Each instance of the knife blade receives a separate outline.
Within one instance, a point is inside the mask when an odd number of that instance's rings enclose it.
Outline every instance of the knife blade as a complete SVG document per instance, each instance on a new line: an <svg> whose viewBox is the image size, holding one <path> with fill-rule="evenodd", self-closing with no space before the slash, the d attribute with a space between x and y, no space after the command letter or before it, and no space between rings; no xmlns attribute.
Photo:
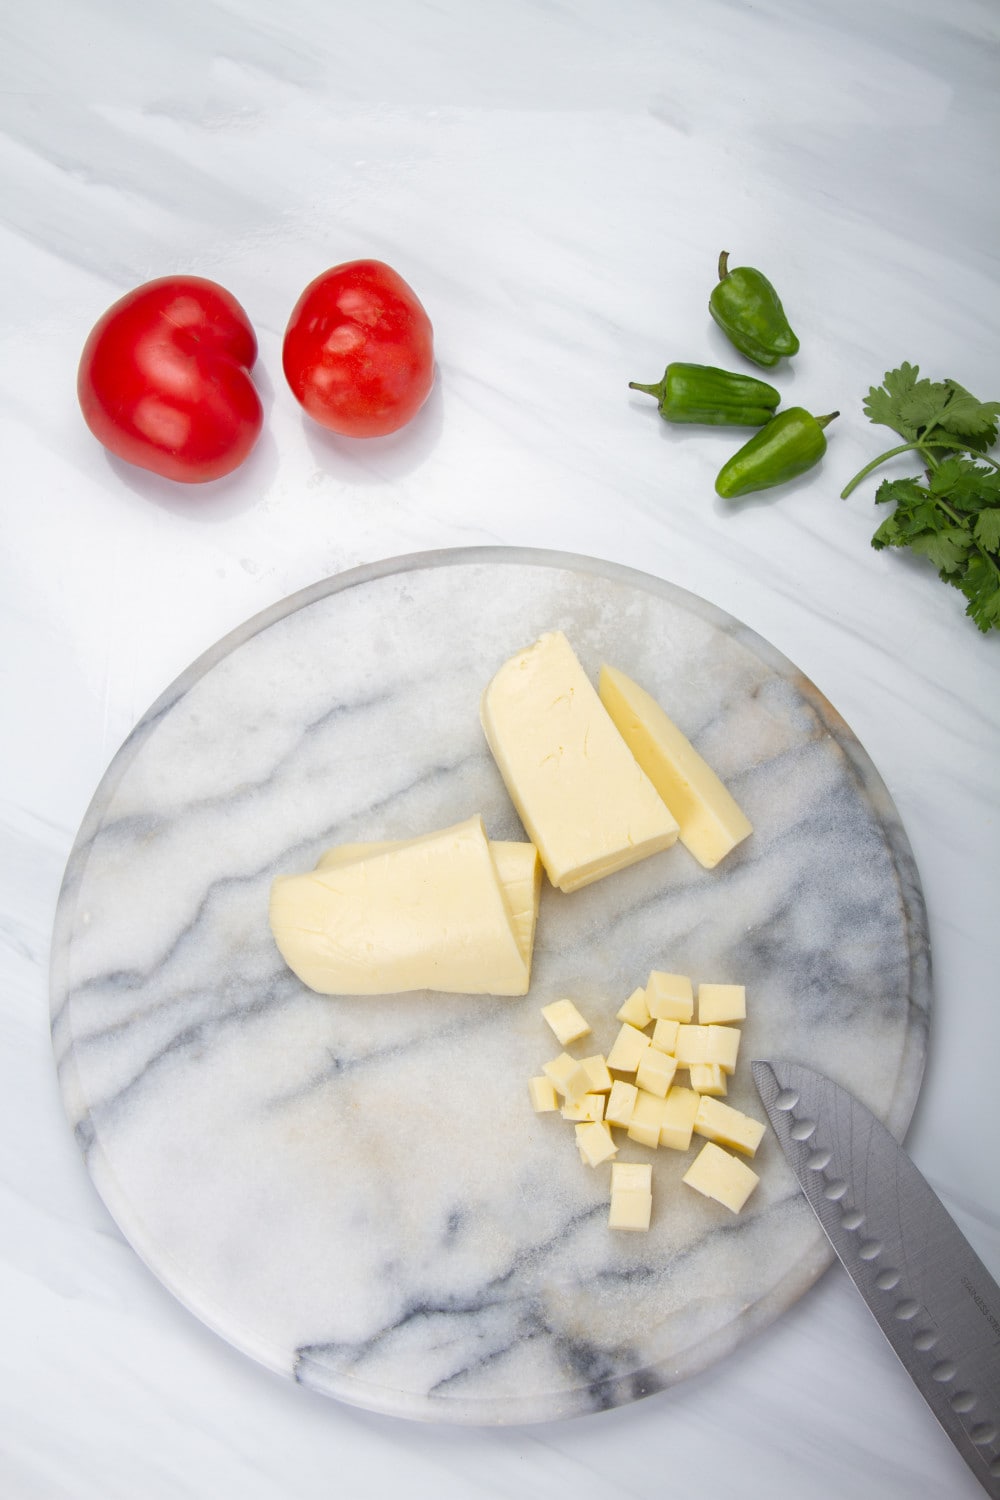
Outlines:
<svg viewBox="0 0 1000 1500"><path fill-rule="evenodd" d="M1000 1289L929 1185L886 1127L855 1096L809 1067L784 1060L758 1060L751 1065L758 1092L788 1162L840 1260L923 1397L986 1492L1000 1500Z"/></svg>

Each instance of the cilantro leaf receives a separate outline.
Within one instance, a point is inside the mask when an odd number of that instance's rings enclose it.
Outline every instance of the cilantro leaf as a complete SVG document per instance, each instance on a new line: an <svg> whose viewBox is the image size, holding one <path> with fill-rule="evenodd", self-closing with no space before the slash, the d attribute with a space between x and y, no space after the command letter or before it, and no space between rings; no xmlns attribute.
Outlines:
<svg viewBox="0 0 1000 1500"><path fill-rule="evenodd" d="M941 579L959 589L967 599L967 613L982 631L1000 627L1000 475L967 458L951 455L932 470L926 483L910 478L882 481L876 494L876 503L894 506L871 538L876 551L888 547L907 547L935 567Z"/></svg>
<svg viewBox="0 0 1000 1500"><path fill-rule="evenodd" d="M948 497L953 508L965 512L974 512L979 510L991 491L995 489L996 501L1000 504L1000 474L993 474L956 455L950 455L941 461L929 477L929 488L932 495Z"/></svg>
<svg viewBox="0 0 1000 1500"><path fill-rule="evenodd" d="M983 509L978 515L973 530L974 538L978 545L987 551L1000 554L1000 506Z"/></svg>
<svg viewBox="0 0 1000 1500"><path fill-rule="evenodd" d="M911 539L909 545L914 552L927 557L938 569L941 574L952 574L958 571L968 559L972 539L966 527L960 526L944 528L936 531L925 531Z"/></svg>
<svg viewBox="0 0 1000 1500"><path fill-rule="evenodd" d="M951 435L968 441L969 445L985 450L997 442L1000 413L1000 401L981 402L952 379L945 383L951 390L952 394L937 418L936 425Z"/></svg>
<svg viewBox="0 0 1000 1500"><path fill-rule="evenodd" d="M908 394L898 402L898 411L904 423L917 437L930 432L938 426L950 402L952 392L944 382L932 382L926 378L916 382Z"/></svg>
<svg viewBox="0 0 1000 1500"><path fill-rule="evenodd" d="M862 407L873 424L887 426L907 438L915 438L918 430L903 421L901 411L902 405L912 393L919 374L919 367L904 362L899 369L885 373L882 387L871 387Z"/></svg>
<svg viewBox="0 0 1000 1500"><path fill-rule="evenodd" d="M988 562L980 556L971 559L968 567L963 574L949 576L946 581L953 583L964 594L968 601L966 612L984 633L992 628L1000 628L1000 592L995 569L991 571Z"/></svg>
<svg viewBox="0 0 1000 1500"><path fill-rule="evenodd" d="M841 492L845 499L857 484L887 460L909 451L923 460L927 478L904 478L883 481L876 490L875 503L892 507L872 535L873 548L906 547L935 567L941 579L961 590L967 601L967 613L981 630L1000 629L1000 464L986 452L996 443L1000 426L1000 401L981 402L955 380L933 381L920 375L919 367L906 362L885 374L881 387L871 387L862 405L871 422L893 429L905 441L867 464Z"/></svg>

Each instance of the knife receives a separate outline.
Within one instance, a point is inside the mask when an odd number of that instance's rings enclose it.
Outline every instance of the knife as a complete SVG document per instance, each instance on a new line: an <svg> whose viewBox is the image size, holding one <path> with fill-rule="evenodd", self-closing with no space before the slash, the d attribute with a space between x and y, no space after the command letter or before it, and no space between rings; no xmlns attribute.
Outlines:
<svg viewBox="0 0 1000 1500"><path fill-rule="evenodd" d="M782 1060L760 1060L750 1065L758 1091L785 1156L830 1242L919 1391L986 1492L1000 1500L1000 1289L916 1167L885 1126L849 1092L809 1067Z"/></svg>

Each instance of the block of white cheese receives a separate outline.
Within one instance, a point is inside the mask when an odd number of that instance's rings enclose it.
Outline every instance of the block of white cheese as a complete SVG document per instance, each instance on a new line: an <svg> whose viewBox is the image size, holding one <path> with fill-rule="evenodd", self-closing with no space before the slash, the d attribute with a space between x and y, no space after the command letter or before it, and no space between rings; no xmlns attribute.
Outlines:
<svg viewBox="0 0 1000 1500"><path fill-rule="evenodd" d="M529 988L531 954L525 951L524 931L517 930L481 816L474 816L457 825L409 840L361 849L349 858L334 851L309 873L277 877L272 884L269 911L272 934L285 962L308 987L325 994L380 994L429 989L454 993L525 994Z"/></svg>
<svg viewBox="0 0 1000 1500"><path fill-rule="evenodd" d="M530 970L539 907L542 867L535 847L526 841L489 840L490 849L507 904L516 941ZM338 845L323 853L316 866L318 870L348 863L377 851L398 849L414 840L398 840Z"/></svg>
<svg viewBox="0 0 1000 1500"><path fill-rule="evenodd" d="M680 840L705 868L712 868L752 831L752 825L726 787L655 700L641 687L615 668L603 665L599 677L600 698L634 756L680 825Z"/></svg>
<svg viewBox="0 0 1000 1500"><path fill-rule="evenodd" d="M676 821L619 733L562 631L548 633L506 662L487 686L481 702L481 719L486 738L516 809L553 885L569 893L674 844L678 831Z"/></svg>

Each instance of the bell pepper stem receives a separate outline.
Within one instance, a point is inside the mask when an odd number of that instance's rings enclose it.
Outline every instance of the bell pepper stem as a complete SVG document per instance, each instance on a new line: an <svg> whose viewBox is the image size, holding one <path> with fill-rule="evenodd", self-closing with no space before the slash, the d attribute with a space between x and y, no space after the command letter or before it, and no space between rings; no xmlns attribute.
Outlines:
<svg viewBox="0 0 1000 1500"><path fill-rule="evenodd" d="M629 389L634 389L651 395L657 398L661 397L663 393L663 383L652 385L629 381Z"/></svg>
<svg viewBox="0 0 1000 1500"><path fill-rule="evenodd" d="M821 428L825 428L828 424L840 415L838 410L828 414L816 417L815 419L817 423Z"/></svg>
<svg viewBox="0 0 1000 1500"><path fill-rule="evenodd" d="M718 279L721 283L728 275L728 260L729 252L725 250L720 253L718 264Z"/></svg>

